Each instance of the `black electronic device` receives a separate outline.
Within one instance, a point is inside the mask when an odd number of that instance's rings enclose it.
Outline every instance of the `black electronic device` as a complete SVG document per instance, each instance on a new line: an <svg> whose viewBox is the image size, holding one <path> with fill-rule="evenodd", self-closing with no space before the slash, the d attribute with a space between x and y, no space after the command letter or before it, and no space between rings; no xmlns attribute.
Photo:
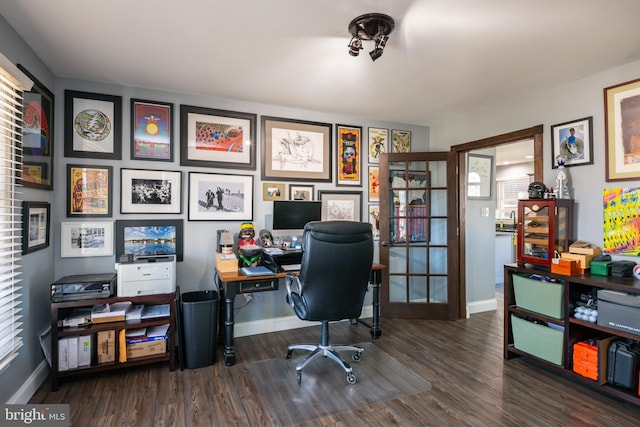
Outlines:
<svg viewBox="0 0 640 427"><path fill-rule="evenodd" d="M283 271L289 271L285 266L292 265L300 265L302 258L302 250L298 249L294 249L292 250L283 250L282 253L277 254L269 253L263 250L261 260L261 264L274 272Z"/></svg>
<svg viewBox="0 0 640 427"><path fill-rule="evenodd" d="M305 224L312 221L320 221L322 216L322 202L318 201L295 201L275 200L273 214L273 230L300 230L304 229Z"/></svg>
<svg viewBox="0 0 640 427"><path fill-rule="evenodd" d="M109 298L115 294L116 281L117 273L100 273L98 274L72 275L61 278L51 285L51 298L52 302L57 302L81 300L101 298Z"/></svg>

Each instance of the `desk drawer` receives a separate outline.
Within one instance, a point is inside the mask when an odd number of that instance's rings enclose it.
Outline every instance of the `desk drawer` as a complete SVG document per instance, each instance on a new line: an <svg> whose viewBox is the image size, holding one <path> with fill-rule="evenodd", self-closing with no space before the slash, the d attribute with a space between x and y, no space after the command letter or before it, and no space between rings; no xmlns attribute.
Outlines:
<svg viewBox="0 0 640 427"><path fill-rule="evenodd" d="M242 293L268 291L278 290L278 278L272 279L267 279L244 281L239 283L238 292Z"/></svg>

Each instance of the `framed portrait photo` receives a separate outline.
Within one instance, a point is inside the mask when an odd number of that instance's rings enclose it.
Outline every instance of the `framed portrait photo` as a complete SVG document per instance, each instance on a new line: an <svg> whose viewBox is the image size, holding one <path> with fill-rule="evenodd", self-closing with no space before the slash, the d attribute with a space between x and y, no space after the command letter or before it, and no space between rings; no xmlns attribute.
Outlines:
<svg viewBox="0 0 640 427"><path fill-rule="evenodd" d="M411 131L393 129L391 132L391 140L392 148L391 152L396 153L406 153L410 152L411 144Z"/></svg>
<svg viewBox="0 0 640 427"><path fill-rule="evenodd" d="M322 221L340 220L349 221L361 221L362 215L362 191L336 191L318 190L318 200L322 202L322 206L321 215Z"/></svg>
<svg viewBox="0 0 640 427"><path fill-rule="evenodd" d="M113 222L61 222L61 257L78 257L109 256L113 256Z"/></svg>
<svg viewBox="0 0 640 427"><path fill-rule="evenodd" d="M493 179L493 162L494 158L490 156L475 154L468 154L467 169L467 197L470 199L490 199Z"/></svg>
<svg viewBox="0 0 640 427"><path fill-rule="evenodd" d="M336 164L337 168L337 186L362 186L362 127L344 125L336 124L337 154L337 160Z"/></svg>
<svg viewBox="0 0 640 427"><path fill-rule="evenodd" d="M263 200L267 201L280 200L285 200L285 189L286 185L283 183L263 183Z"/></svg>
<svg viewBox="0 0 640 427"><path fill-rule="evenodd" d="M637 124L640 120L640 79L605 88L604 92L605 110L605 133L606 181L640 180L640 130Z"/></svg>
<svg viewBox="0 0 640 427"><path fill-rule="evenodd" d="M50 204L46 202L40 202L24 201L22 213L22 253L23 255L43 249L49 246L50 222Z"/></svg>
<svg viewBox="0 0 640 427"><path fill-rule="evenodd" d="M76 157L121 160L122 142L122 97L120 96L65 90L65 127L64 131L65 139L65 157Z"/></svg>
<svg viewBox="0 0 640 427"><path fill-rule="evenodd" d="M231 175L208 173L189 172L189 188L188 219L194 221L198 220L211 221L219 220L234 221L253 221L253 175Z"/></svg>
<svg viewBox="0 0 640 427"><path fill-rule="evenodd" d="M91 166L67 164L67 217L112 217L112 190L113 186L112 179L113 166Z"/></svg>
<svg viewBox="0 0 640 427"><path fill-rule="evenodd" d="M281 118L262 116L262 180L274 179L289 181L305 181L328 182L332 181L331 169L332 125L328 123L322 123Z"/></svg>
<svg viewBox="0 0 640 427"><path fill-rule="evenodd" d="M47 190L53 190L53 162L54 136L54 113L55 95L19 63L17 67L33 81L32 89L23 93L23 122L22 135L23 163L20 178L22 186Z"/></svg>
<svg viewBox="0 0 640 427"><path fill-rule="evenodd" d="M314 185L299 185L289 184L289 200L308 201L314 201Z"/></svg>
<svg viewBox="0 0 640 427"><path fill-rule="evenodd" d="M130 158L134 160L173 161L174 146L173 117L173 104L160 102L137 99L131 99L130 109L131 113L131 149Z"/></svg>
<svg viewBox="0 0 640 427"><path fill-rule="evenodd" d="M552 150L552 168L557 169L559 156L564 158L564 167L572 166L593 164L593 160L592 153L593 149L592 128L592 117L588 117L572 121L551 126Z"/></svg>
<svg viewBox="0 0 640 427"><path fill-rule="evenodd" d="M185 105L180 105L180 164L184 166L192 166L239 169L255 170L256 166L255 154L256 124L256 114L228 111Z"/></svg>
<svg viewBox="0 0 640 427"><path fill-rule="evenodd" d="M131 169L121 168L120 213L178 214L182 212L181 205L182 198L181 171L174 171Z"/></svg>
<svg viewBox="0 0 640 427"><path fill-rule="evenodd" d="M388 152L389 134L389 129L370 127L368 130L368 163L379 163L379 158L380 154L384 152Z"/></svg>

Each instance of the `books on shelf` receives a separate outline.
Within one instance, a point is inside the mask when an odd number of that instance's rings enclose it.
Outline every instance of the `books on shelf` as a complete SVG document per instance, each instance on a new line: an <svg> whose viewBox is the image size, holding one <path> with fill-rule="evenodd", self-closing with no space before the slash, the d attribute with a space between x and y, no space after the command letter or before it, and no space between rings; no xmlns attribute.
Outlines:
<svg viewBox="0 0 640 427"><path fill-rule="evenodd" d="M158 305L145 305L140 318L142 319L146 319L162 317L170 317L170 304L160 304Z"/></svg>
<svg viewBox="0 0 640 427"><path fill-rule="evenodd" d="M152 341L163 340L167 338L167 333L169 328L169 324L163 324L165 325L160 325L146 328L145 334L141 335L129 336L129 333L127 331L126 341L126 345L139 343Z"/></svg>
<svg viewBox="0 0 640 427"><path fill-rule="evenodd" d="M102 323L118 321L124 321L126 317L126 313L132 303L128 300L123 302L97 304L92 307L91 314L91 323Z"/></svg>

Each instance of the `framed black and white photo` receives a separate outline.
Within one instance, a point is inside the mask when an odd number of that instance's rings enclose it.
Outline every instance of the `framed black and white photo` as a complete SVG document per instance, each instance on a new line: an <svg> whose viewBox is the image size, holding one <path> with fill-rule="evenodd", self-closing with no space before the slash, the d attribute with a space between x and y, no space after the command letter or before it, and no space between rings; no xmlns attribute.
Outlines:
<svg viewBox="0 0 640 427"><path fill-rule="evenodd" d="M336 191L318 190L318 200L322 202L322 208L321 215L322 221L342 220L345 221L361 221L362 215L362 191Z"/></svg>
<svg viewBox="0 0 640 427"><path fill-rule="evenodd" d="M314 185L298 185L290 184L289 187L289 200L310 201L314 201Z"/></svg>
<svg viewBox="0 0 640 427"><path fill-rule="evenodd" d="M189 183L188 220L203 220L249 221L253 221L253 175L232 175L208 173L189 172Z"/></svg>
<svg viewBox="0 0 640 427"><path fill-rule="evenodd" d="M65 90L65 107L64 128L65 142L64 149L65 157L76 157L121 160L122 142L122 97L102 94Z"/></svg>
<svg viewBox="0 0 640 427"><path fill-rule="evenodd" d="M49 246L50 212L50 204L47 202L37 202L25 201L23 203L22 220L23 224L22 229L22 255L43 249Z"/></svg>
<svg viewBox="0 0 640 427"><path fill-rule="evenodd" d="M120 213L178 214L182 212L181 205L182 198L181 189L181 171L148 170L138 169L129 169L121 168L121 196Z"/></svg>
<svg viewBox="0 0 640 427"><path fill-rule="evenodd" d="M113 222L61 222L61 257L86 257L109 256L113 256Z"/></svg>

